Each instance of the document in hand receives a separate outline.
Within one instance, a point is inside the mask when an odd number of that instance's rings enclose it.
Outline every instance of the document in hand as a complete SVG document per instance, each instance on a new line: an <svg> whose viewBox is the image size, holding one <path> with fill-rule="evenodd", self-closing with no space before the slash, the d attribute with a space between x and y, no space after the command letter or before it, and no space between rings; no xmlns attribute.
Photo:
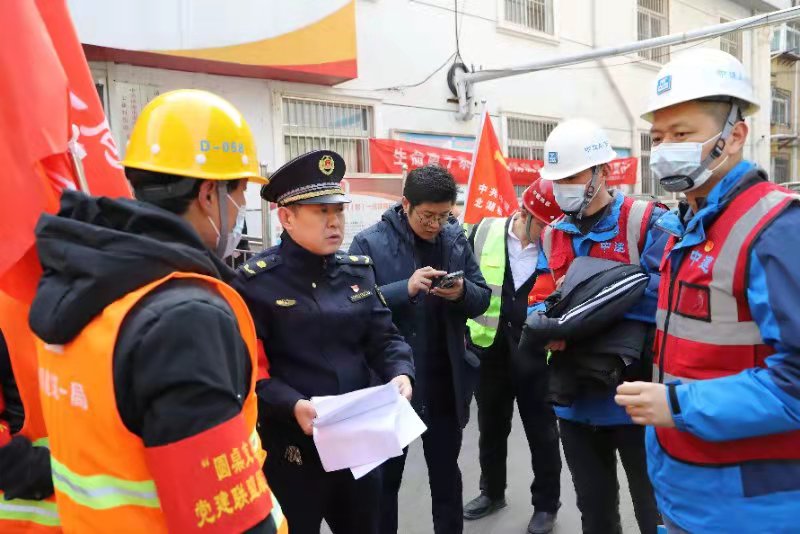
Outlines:
<svg viewBox="0 0 800 534"><path fill-rule="evenodd" d="M396 384L390 383L383 386L368 388L337 396L315 397L311 399L317 412L317 417L314 421L313 438L324 468L327 472L351 468L356 480L390 458L401 455L403 449L424 432L426 428L406 399L400 395Z"/></svg>

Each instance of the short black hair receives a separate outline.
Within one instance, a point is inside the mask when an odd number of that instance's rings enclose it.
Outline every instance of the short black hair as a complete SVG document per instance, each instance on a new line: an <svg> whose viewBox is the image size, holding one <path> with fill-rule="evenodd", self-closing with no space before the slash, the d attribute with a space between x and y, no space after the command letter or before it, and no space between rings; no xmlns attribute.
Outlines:
<svg viewBox="0 0 800 534"><path fill-rule="evenodd" d="M448 170L441 166L433 164L429 164L415 169L408 173L403 191L403 195L413 207L426 202L433 203L439 203L444 202L455 203L457 196L457 187L454 177Z"/></svg>
<svg viewBox="0 0 800 534"><path fill-rule="evenodd" d="M720 100L704 99L699 101L702 109L708 114L713 117L719 126L720 130L724 128L731 110L731 106L732 102L729 100L724 101ZM744 119L742 111L743 103L737 102L739 106L738 112L735 118L737 122L743 121Z"/></svg>
<svg viewBox="0 0 800 534"><path fill-rule="evenodd" d="M125 174L134 190L135 195L138 200L155 205L177 215L184 215L193 201L197 198L203 182L208 180L190 178L176 175L131 168L125 168ZM242 180L228 180L226 184L228 192L235 191Z"/></svg>

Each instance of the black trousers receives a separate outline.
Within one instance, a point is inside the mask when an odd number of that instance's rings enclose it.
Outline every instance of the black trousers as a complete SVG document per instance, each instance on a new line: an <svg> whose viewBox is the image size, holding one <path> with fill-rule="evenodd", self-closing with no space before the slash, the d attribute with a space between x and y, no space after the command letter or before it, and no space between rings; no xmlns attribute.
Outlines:
<svg viewBox="0 0 800 534"><path fill-rule="evenodd" d="M566 459L571 472L581 515L583 534L622 534L619 510L619 486L617 476L617 451L620 456L627 477L637 523L642 534L655 534L661 521L647 471L644 436L645 428L637 425L593 426L560 419L561 438Z"/></svg>
<svg viewBox="0 0 800 534"><path fill-rule="evenodd" d="M486 352L481 362L479 383L476 395L478 409L479 441L479 456L481 469L480 490L494 500L504 497L507 481L507 444L512 425L513 407L516 400L530 450L534 477L531 487L532 503L537 511L556 512L559 506L561 462L557 424L552 407L545 400L548 386L546 358L543 353L521 354L510 340L504 338Z"/></svg>
<svg viewBox="0 0 800 534"><path fill-rule="evenodd" d="M265 429L262 439L268 455L264 468L268 483L276 496L289 525L291 534L319 534L322 520L326 521L334 534L350 534L354 533L377 534L379 526L381 475L380 469L375 470L358 480L354 479L349 469L326 473L322 467L312 440L298 432L291 431L288 436L272 433Z"/></svg>
<svg viewBox="0 0 800 534"><path fill-rule="evenodd" d="M422 443L429 476L429 483L432 500L432 514L435 534L462 534L463 527L462 479L458 459L462 443L463 431L459 423L452 402L428 403L423 418L428 428L422 436ZM407 448L401 456L391 459L383 465L383 493L380 522L380 534L396 534L398 530L398 494L402 479L407 453ZM407 513L419 513L415 509Z"/></svg>

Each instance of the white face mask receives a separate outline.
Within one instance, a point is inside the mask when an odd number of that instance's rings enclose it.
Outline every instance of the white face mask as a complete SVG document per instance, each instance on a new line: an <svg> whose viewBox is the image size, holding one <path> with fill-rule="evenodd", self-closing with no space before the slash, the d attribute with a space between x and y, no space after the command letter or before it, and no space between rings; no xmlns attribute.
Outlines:
<svg viewBox="0 0 800 534"><path fill-rule="evenodd" d="M243 235L243 231L246 215L246 205L239 206L228 193L226 196L237 209L237 217L234 226L226 237L224 244L221 243L221 235L219 230L211 217L208 217L209 221L217 234L217 241L216 246L217 254L223 259L230 257L234 252ZM221 246L225 247L220 251Z"/></svg>
<svg viewBox="0 0 800 534"><path fill-rule="evenodd" d="M716 169L723 165L728 158L727 155L714 169L706 168L701 170L703 163L702 151L704 146L719 137L722 131L704 142L662 143L652 149L650 157L650 167L653 174L656 178L662 181L662 186L669 192L686 192L694 190L706 183Z"/></svg>
<svg viewBox="0 0 800 534"><path fill-rule="evenodd" d="M580 210L584 201L586 189L586 184L561 184L557 181L553 183L553 192L557 203L563 212L568 213L575 213Z"/></svg>

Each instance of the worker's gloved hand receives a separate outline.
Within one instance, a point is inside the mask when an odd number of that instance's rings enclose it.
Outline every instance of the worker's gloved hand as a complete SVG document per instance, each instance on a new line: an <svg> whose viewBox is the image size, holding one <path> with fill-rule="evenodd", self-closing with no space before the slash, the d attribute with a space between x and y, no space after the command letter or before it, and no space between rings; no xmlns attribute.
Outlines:
<svg viewBox="0 0 800 534"><path fill-rule="evenodd" d="M18 499L41 500L50 496L54 493L50 461L50 451L45 447L35 447L27 438L18 435L13 437L9 443L0 449L0 488L4 493L5 500Z"/></svg>

